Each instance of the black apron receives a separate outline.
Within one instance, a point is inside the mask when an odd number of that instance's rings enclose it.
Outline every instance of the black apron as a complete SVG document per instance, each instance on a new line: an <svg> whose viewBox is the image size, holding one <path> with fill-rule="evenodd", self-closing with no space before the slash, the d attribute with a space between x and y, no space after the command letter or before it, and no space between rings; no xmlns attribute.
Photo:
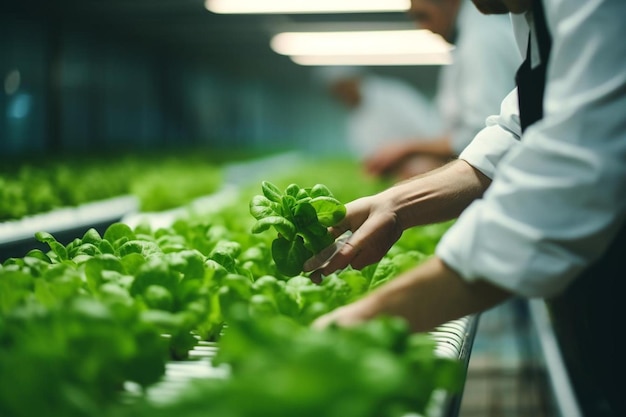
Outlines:
<svg viewBox="0 0 626 417"><path fill-rule="evenodd" d="M624 290L626 279L626 228L622 227L621 231L603 256L588 268L563 292L554 298L546 300L560 348L576 396L583 415L590 417L626 417L626 393L622 389L626 384L626 352L619 349L618 340L626 335L626 325L623 320L626 303ZM531 67L531 44L530 40L526 59L516 74L522 131L543 117L543 101L546 77L546 69L551 47L551 39L541 2L537 0L534 4L534 29L542 63L535 68Z"/></svg>

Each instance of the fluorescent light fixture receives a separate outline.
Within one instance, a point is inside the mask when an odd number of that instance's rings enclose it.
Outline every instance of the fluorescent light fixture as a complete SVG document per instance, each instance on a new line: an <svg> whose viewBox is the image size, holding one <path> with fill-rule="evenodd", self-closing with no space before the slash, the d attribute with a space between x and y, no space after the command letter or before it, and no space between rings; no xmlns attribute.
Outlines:
<svg viewBox="0 0 626 417"><path fill-rule="evenodd" d="M449 52L453 47L440 37L427 30L393 30L391 31L349 31L327 32L285 32L275 35L270 42L271 48L276 52L283 55L359 55L386 54L393 55L408 54Z"/></svg>
<svg viewBox="0 0 626 417"><path fill-rule="evenodd" d="M454 47L441 37L426 30L397 30L383 31L374 31L302 32L286 32L275 35L270 42L271 49L280 54L290 56L294 62L303 65L444 65L451 62L450 50Z"/></svg>
<svg viewBox="0 0 626 417"><path fill-rule="evenodd" d="M433 53L433 54L387 55L357 55L335 56L317 56L313 55L295 56L289 56L294 63L305 66L406 66L429 65L451 65L452 59L450 54Z"/></svg>
<svg viewBox="0 0 626 417"><path fill-rule="evenodd" d="M339 13L362 12L404 12L410 7L410 0L205 0L205 8L211 12L223 14L241 14L300 13Z"/></svg>

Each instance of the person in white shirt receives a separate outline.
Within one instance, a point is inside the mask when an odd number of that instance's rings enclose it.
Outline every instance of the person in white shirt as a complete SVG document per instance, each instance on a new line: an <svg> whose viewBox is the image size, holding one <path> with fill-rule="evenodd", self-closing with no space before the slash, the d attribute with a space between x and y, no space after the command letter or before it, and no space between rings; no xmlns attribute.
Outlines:
<svg viewBox="0 0 626 417"><path fill-rule="evenodd" d="M395 143L407 141L417 136L430 137L439 134L442 128L439 115L432 101L407 81L378 74L362 67L348 66L329 66L316 68L313 73L316 81L327 89L331 95L344 105L348 110L346 129L346 139L349 150L360 160L364 160L372 156L377 150L382 142Z"/></svg>
<svg viewBox="0 0 626 417"><path fill-rule="evenodd" d="M379 139L377 148L364 163L366 171L375 176L391 176L397 179L405 179L442 165L457 157L482 128L486 117L497 112L501 101L516 84L512 75L521 63L522 58L516 46L509 16L486 16L477 11L469 0L412 0L408 13L420 28L426 29L441 36L448 42L454 45L451 64L443 67L440 72L435 100L437 111L441 120L442 130L435 135L415 135L400 142L388 143Z"/></svg>
<svg viewBox="0 0 626 417"><path fill-rule="evenodd" d="M444 322L493 307L515 295L544 298L550 303L561 347L567 348L565 360L582 409L589 416L626 416L625 397L622 392L625 359L618 338L623 325L623 251L626 246L626 50L624 18L626 14L626 1L614 0L472 0L485 13L511 12L518 44L526 60L517 75L518 87L503 101L500 114L489 118L486 126L454 162L377 194L347 203L347 216L332 232L337 236L348 230L354 231L349 241L321 272L324 276L349 265L359 269L380 260L406 228L456 218L456 222L443 237L432 258L357 301L319 318L313 325L322 327L332 323L351 325L384 313L404 317L415 331L427 331ZM545 11L544 19L537 19L538 11Z"/></svg>

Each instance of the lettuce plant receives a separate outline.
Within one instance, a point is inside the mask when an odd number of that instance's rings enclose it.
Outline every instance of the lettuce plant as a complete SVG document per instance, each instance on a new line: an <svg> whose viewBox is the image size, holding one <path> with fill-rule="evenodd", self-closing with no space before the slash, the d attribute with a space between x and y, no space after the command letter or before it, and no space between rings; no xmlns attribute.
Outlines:
<svg viewBox="0 0 626 417"><path fill-rule="evenodd" d="M250 212L257 220L252 229L252 233L261 233L272 227L278 232L278 236L272 243L271 251L273 259L279 272L287 276L294 276L301 273L304 262L309 258L331 244L335 241L327 228L335 225L345 217L346 209L344 205L335 198L326 186L318 184L310 188L302 188L295 184L291 184L282 192L273 184L264 180L261 185L263 195L255 195L250 202Z"/></svg>

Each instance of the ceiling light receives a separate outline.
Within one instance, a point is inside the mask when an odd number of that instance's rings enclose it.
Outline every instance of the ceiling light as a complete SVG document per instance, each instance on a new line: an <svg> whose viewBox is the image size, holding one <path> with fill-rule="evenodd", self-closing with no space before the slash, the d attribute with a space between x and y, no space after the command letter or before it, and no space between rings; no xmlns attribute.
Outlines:
<svg viewBox="0 0 626 417"><path fill-rule="evenodd" d="M452 58L450 54L434 53L431 54L425 53L424 54L382 55L357 55L335 56L324 55L322 56L311 55L297 56L289 56L294 63L305 66L406 66L429 65L448 65L452 62Z"/></svg>
<svg viewBox="0 0 626 417"><path fill-rule="evenodd" d="M441 37L427 30L392 30L390 31L348 31L326 32L285 32L275 35L270 42L270 46L275 52L285 55L351 55L374 54L405 54L420 53L449 52L452 46Z"/></svg>
<svg viewBox="0 0 626 417"><path fill-rule="evenodd" d="M451 62L450 50L454 47L441 37L427 30L393 30L391 31L349 31L327 32L286 32L275 35L270 42L271 49L280 54L290 56L294 62L304 65L356 65L361 62L368 62L361 65L443 65Z"/></svg>
<svg viewBox="0 0 626 417"><path fill-rule="evenodd" d="M336 13L359 12L404 12L410 7L410 0L205 0L205 8L214 13L229 14L296 13Z"/></svg>

